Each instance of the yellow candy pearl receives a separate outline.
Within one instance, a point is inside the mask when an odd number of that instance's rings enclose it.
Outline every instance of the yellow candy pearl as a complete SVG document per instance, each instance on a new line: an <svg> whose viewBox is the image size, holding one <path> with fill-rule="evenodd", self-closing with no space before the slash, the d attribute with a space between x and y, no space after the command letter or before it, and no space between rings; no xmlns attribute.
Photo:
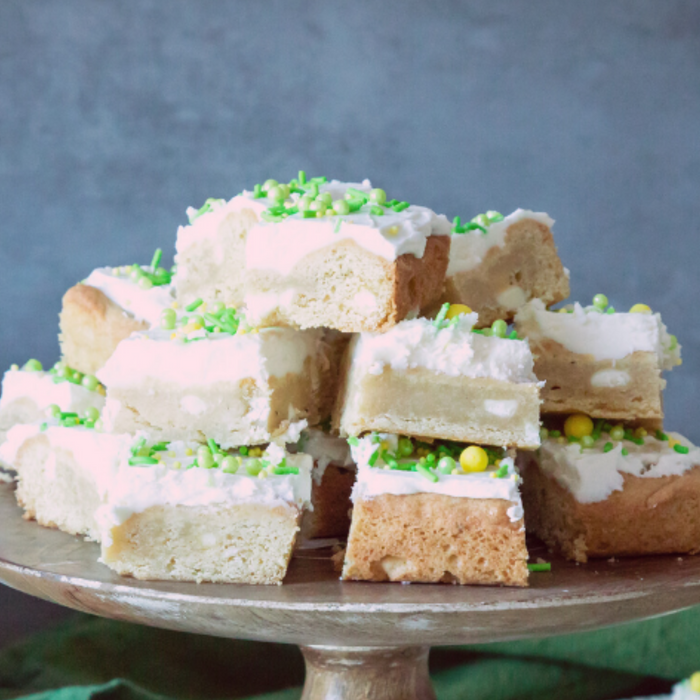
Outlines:
<svg viewBox="0 0 700 700"><path fill-rule="evenodd" d="M689 680L690 684L690 687L693 692L700 693L700 672L696 672L691 675Z"/></svg>
<svg viewBox="0 0 700 700"><path fill-rule="evenodd" d="M634 313L651 314L652 312L651 308L645 304L634 304L630 309L629 313Z"/></svg>
<svg viewBox="0 0 700 700"><path fill-rule="evenodd" d="M488 455L484 449L478 446L473 445L464 449L461 454L459 460L462 468L466 473L475 472L480 472L485 471L488 466Z"/></svg>
<svg viewBox="0 0 700 700"><path fill-rule="evenodd" d="M449 320L459 315L472 313L472 309L466 305L462 304L451 304L446 314L445 319Z"/></svg>
<svg viewBox="0 0 700 700"><path fill-rule="evenodd" d="M567 437L571 437L580 438L592 435L594 424L589 416L582 414L572 414L566 420L564 426L564 432Z"/></svg>

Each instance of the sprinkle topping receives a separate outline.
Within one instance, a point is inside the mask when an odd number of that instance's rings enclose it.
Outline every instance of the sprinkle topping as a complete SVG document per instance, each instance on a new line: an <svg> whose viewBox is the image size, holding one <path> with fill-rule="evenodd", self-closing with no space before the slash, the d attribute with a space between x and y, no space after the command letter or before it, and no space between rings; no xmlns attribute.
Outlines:
<svg viewBox="0 0 700 700"><path fill-rule="evenodd" d="M478 230L486 235L488 227L494 223L500 222L504 219L503 215L497 211L489 210L484 214L480 214L472 218L471 221L463 225L459 216L455 217L452 228L452 233L459 234L463 234L472 231Z"/></svg>

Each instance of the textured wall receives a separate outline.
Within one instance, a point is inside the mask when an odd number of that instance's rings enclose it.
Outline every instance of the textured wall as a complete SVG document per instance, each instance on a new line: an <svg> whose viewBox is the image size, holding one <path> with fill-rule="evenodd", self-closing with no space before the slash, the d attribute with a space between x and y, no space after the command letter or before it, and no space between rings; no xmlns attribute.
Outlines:
<svg viewBox="0 0 700 700"><path fill-rule="evenodd" d="M368 177L391 193L451 215L470 216L491 207L506 212L518 206L548 211L557 221L555 231L563 261L572 269L573 297L585 300L604 291L618 309L643 300L659 310L684 345L685 366L669 375L668 423L700 441L692 407L700 385L697 254L700 249L700 3L676 1L511 2L488 0L440 3L394 0L377 3L180 1L123 2L3 0L0 4L0 150L1 244L0 368L35 355L47 363L57 358L56 319L62 292L98 265L149 260L156 245L172 252L177 225L185 221L184 209L211 196L228 196L267 177L290 178L297 170L349 179Z"/></svg>

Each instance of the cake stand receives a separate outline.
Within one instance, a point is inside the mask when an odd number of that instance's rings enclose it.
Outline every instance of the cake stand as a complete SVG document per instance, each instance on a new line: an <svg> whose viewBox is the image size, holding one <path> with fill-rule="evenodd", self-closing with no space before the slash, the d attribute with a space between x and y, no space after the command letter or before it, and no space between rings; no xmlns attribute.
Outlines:
<svg viewBox="0 0 700 700"><path fill-rule="evenodd" d="M307 665L304 700L373 698L378 700L435 698L428 674L428 654L430 645L483 643L582 631L673 612L700 603L700 557L672 556L603 561L580 565L549 557L543 547L533 553L552 560L552 573L532 573L529 589L340 582L331 562L329 550L302 550L293 560L283 586L222 585L140 581L120 577L98 562L98 545L23 520L10 484L0 484L0 580L20 591L88 613L157 627L224 637L300 644Z"/></svg>

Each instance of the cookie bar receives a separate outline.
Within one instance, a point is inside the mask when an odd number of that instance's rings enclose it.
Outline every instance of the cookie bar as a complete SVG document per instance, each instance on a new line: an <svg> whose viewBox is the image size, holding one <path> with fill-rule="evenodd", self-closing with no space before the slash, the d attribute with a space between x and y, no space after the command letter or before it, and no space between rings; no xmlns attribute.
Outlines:
<svg viewBox="0 0 700 700"><path fill-rule="evenodd" d="M592 306L583 307L578 303L562 312L548 311L541 300L533 300L522 307L516 316L515 323L518 333L528 338L535 358L535 373L544 383L542 413L580 413L611 420L638 421L650 426L661 426L663 419L662 392L666 383L660 373L680 364L680 346L675 337L668 334L659 314L652 314L648 307L636 305L631 313L618 313L608 306L605 295L597 295Z"/></svg>
<svg viewBox="0 0 700 700"><path fill-rule="evenodd" d="M104 365L120 341L126 338L134 332L144 330L159 322L161 313L173 303L174 299L170 273L159 266L160 256L157 250L152 266L140 266L136 265L113 268L106 267L95 270L82 282L69 289L64 296L60 318L60 333L59 338L63 360L70 366L84 373L93 374Z"/></svg>
<svg viewBox="0 0 700 700"><path fill-rule="evenodd" d="M479 447L444 443L422 444L413 439L386 434L374 434L354 441L353 454L358 466L358 478L352 494L353 506L352 519L342 576L346 580L433 582L527 586L528 574L523 513L518 487L519 479L511 457L506 457L503 450L485 450Z"/></svg>
<svg viewBox="0 0 700 700"><path fill-rule="evenodd" d="M138 333L121 342L98 376L108 389L104 417L105 430L133 433L142 429L155 440L202 440L207 435L225 447L260 444L285 436L288 442L295 442L306 425L314 425L326 418L336 385L322 331L299 331L281 328L245 331L237 317L229 316L218 325L208 325L210 316L205 314L173 331L160 328Z"/></svg>
<svg viewBox="0 0 700 700"><path fill-rule="evenodd" d="M188 304L199 298L226 303L236 307L242 306L244 293L243 286L245 266L245 244L247 233L260 219L261 214L276 201L267 199L268 186L264 192L258 184L254 191L245 191L228 201L221 199L208 199L200 209L188 208L189 225L178 227L176 244L176 271L173 280L178 300L181 304Z"/></svg>
<svg viewBox="0 0 700 700"><path fill-rule="evenodd" d="M446 218L427 208L395 200L387 201L384 190L372 188L368 180L358 185L316 178L311 182L293 185L288 198L263 213L261 222L248 233L246 244L245 303L250 321L263 326L281 325L302 328L325 327L347 332L382 331L438 301L441 294L448 260L450 225Z"/></svg>
<svg viewBox="0 0 700 700"><path fill-rule="evenodd" d="M106 434L76 422L64 414L59 414L56 418L42 424L16 425L7 432L7 441L0 446L0 459L17 470L17 501L24 510L26 519L34 519L43 526L57 528L73 535L84 535L93 540L99 540L100 534L95 517L96 510L104 498L110 477L128 455L134 439L131 435Z"/></svg>
<svg viewBox="0 0 700 700"><path fill-rule="evenodd" d="M4 374L2 382L2 393L0 397L0 443L4 440L6 432L14 425L40 422L46 417L47 409L57 407L59 411L74 412L83 416L88 409L93 409L100 413L104 404L104 388L93 375L83 375L60 362L48 371L44 371L40 362L32 358L21 368L15 366Z"/></svg>
<svg viewBox="0 0 700 700"><path fill-rule="evenodd" d="M136 444L135 453L111 480L105 502L96 515L101 529L102 561L120 574L148 580L171 580L263 584L280 584L285 575L299 529L303 509L308 505L311 491L311 457L303 454L292 455L272 444L266 451L242 448L238 453L225 452L210 439L207 446L179 441L154 445Z"/></svg>
<svg viewBox="0 0 700 700"><path fill-rule="evenodd" d="M479 326L488 327L497 319L512 320L514 314L524 303L533 298L539 298L548 306L569 297L569 274L560 261L551 231L554 221L545 213L518 209L505 218L496 211L475 217L470 224L464 225L457 219L452 228L450 255L442 302L465 304L479 314Z"/></svg>
<svg viewBox="0 0 700 700"><path fill-rule="evenodd" d="M537 453L520 453L518 458L523 477L523 497L528 531L537 535L551 548L576 561L586 562L589 558L671 553L695 553L700 551L700 450L680 435L659 433L645 436L643 428L633 432L608 425L609 432L597 430L585 447L579 442L569 443L565 437L547 437Z"/></svg>
<svg viewBox="0 0 700 700"><path fill-rule="evenodd" d="M302 535L305 539L347 537L350 524L350 513L352 506L350 498L356 475L356 468L347 441L319 429L310 429L303 432L297 449L313 458L311 502L311 508L305 512L302 524Z"/></svg>
<svg viewBox="0 0 700 700"><path fill-rule="evenodd" d="M512 336L502 337L473 330L478 317L475 313L461 314L448 319L449 312L446 305L435 321L423 318L402 322L384 334L364 333L354 338L345 357L343 379L334 417L334 426L344 435L356 435L372 430L493 445L516 446L531 450L539 445L539 385L533 371L533 359L527 342ZM506 324L500 320L493 325L498 334L505 336Z"/></svg>

